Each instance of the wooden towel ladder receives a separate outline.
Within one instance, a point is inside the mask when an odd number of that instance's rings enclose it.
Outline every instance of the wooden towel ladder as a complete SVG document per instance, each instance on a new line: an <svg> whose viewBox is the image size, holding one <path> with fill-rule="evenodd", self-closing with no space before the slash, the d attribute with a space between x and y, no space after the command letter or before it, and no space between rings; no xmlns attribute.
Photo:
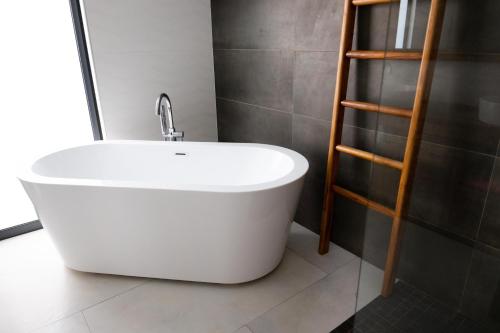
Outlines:
<svg viewBox="0 0 500 333"><path fill-rule="evenodd" d="M382 295L389 296L392 292L398 259L402 226L402 217L405 212L414 165L417 157L427 101L432 80L433 70L433 61L435 57L440 35L445 4L445 0L431 0L430 8L424 43L422 52L398 51L371 51L352 50L352 44L357 6L381 4L395 2L395 0L345 0L334 101L329 147L327 170L320 236L319 253L323 254L328 253L331 229L331 219L334 193L345 197L393 218L392 226L386 261L382 291ZM346 100L348 78L350 59L382 59L420 61L420 68L412 110L357 101ZM377 112L389 115L408 118L410 122L409 129L403 161L395 160L350 147L341 144L342 129L345 107L371 112ZM336 185L335 178L337 172L339 157L339 153L344 153L392 168L400 170L400 178L395 209L390 208Z"/></svg>

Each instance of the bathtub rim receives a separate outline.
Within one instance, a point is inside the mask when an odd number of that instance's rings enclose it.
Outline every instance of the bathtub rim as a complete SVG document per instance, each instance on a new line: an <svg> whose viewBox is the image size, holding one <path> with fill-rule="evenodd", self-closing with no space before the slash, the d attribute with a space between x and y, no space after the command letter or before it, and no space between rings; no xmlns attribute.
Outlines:
<svg viewBox="0 0 500 333"><path fill-rule="evenodd" d="M242 193L259 191L271 189L287 185L296 181L304 177L309 168L309 164L306 158L298 152L284 147L266 144L256 143L209 142L188 141L184 142L173 142L142 140L101 140L90 143L61 149L48 154L41 155L36 158L18 174L17 178L22 182L49 185L60 185L90 187L123 188L136 189L170 190L192 192L237 193ZM152 183L148 183L139 181L121 180L112 180L81 178L72 178L52 177L40 175L33 171L33 166L43 158L77 148L106 144L111 145L121 144L132 145L181 145L185 144L200 145L224 145L240 147L256 147L276 151L286 155L293 161L293 167L291 171L281 177L273 180L255 184L237 185L227 185L167 184L156 185Z"/></svg>

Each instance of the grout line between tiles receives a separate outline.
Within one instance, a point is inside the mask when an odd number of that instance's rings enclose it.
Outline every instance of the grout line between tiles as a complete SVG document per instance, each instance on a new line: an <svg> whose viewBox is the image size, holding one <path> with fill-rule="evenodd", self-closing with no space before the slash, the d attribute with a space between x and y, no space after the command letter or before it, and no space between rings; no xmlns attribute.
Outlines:
<svg viewBox="0 0 500 333"><path fill-rule="evenodd" d="M241 101L218 96L216 96L216 99L219 99L225 101L247 105L263 109L269 111L271 111L283 113L290 115L294 113L290 111L286 111L278 109L250 103Z"/></svg>
<svg viewBox="0 0 500 333"><path fill-rule="evenodd" d="M94 304L80 310L83 313L87 310L100 304L117 297L125 294L131 291L148 283L150 281L145 281L135 286L125 290L119 293L109 297Z"/></svg>
<svg viewBox="0 0 500 333"><path fill-rule="evenodd" d="M84 313L82 312L84 311L80 311L81 314L88 329L89 333L93 333L91 328Z"/></svg>
<svg viewBox="0 0 500 333"><path fill-rule="evenodd" d="M353 254L356 257L349 260L349 261L337 267L334 271L330 272L328 272L323 269L316 264L304 257L296 251L292 249L287 245L286 248L293 253L298 256L302 259L320 270L328 276L335 272L339 269L349 264L353 261L359 259L363 259ZM348 252L348 251L344 249L344 250Z"/></svg>
<svg viewBox="0 0 500 333"><path fill-rule="evenodd" d="M245 328L251 333L253 333L253 332L247 324L245 324L240 327L234 332L232 333L236 333L242 329Z"/></svg>
<svg viewBox="0 0 500 333"><path fill-rule="evenodd" d="M80 313L82 314L89 330L92 333L92 330L91 330L86 318L84 312L85 311L93 307L112 299L118 296L120 296L141 286L145 285L149 281L145 281L133 287L127 289L114 295L102 300L98 302L83 308L77 311L69 313L66 315L57 319L41 325L34 329L39 329L44 327L55 323L68 318L77 314Z"/></svg>
<svg viewBox="0 0 500 333"><path fill-rule="evenodd" d="M337 268L335 271L329 274L322 270L320 270L326 274L325 276L317 280L306 286L293 295L290 296L281 302L273 306L267 310L253 318L245 324L242 327L246 326L250 328L250 323L270 312L281 305L302 293L323 281L339 270ZM349 264L355 260L359 259L361 258L357 257L351 260L347 263L339 267L343 267ZM355 292L355 296L357 299L357 295ZM359 278L359 273L358 275L358 280ZM291 251L295 253L297 252Z"/></svg>

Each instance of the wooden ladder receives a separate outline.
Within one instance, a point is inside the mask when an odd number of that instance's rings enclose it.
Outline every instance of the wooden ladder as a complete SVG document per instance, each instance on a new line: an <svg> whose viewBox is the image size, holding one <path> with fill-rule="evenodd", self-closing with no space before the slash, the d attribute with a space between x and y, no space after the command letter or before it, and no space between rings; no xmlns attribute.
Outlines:
<svg viewBox="0 0 500 333"><path fill-rule="evenodd" d="M329 148L324 200L321 223L319 254L328 253L330 240L332 210L334 193L347 198L393 218L392 226L386 261L382 291L382 295L389 296L393 289L402 233L402 219L406 209L413 170L418 152L429 92L432 81L433 65L439 40L445 4L445 0L431 0L430 8L424 43L422 52L396 51L352 50L352 42L355 23L356 10L358 6L371 5L395 2L394 0L345 0L338 63ZM414 101L412 109L406 109L358 101L346 100L350 59L367 59L420 61L420 67ZM370 112L376 112L409 119L410 124L403 161L398 161L341 144L342 129L345 107ZM335 184L340 152L344 153L382 165L400 170L400 178L395 209L390 208L341 187Z"/></svg>

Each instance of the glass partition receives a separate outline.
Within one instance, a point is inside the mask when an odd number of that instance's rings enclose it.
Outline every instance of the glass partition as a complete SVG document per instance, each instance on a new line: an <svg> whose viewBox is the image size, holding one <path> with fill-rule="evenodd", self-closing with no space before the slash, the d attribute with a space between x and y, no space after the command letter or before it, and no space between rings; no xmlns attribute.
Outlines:
<svg viewBox="0 0 500 333"><path fill-rule="evenodd" d="M443 26L428 105L406 213L395 289L389 298L380 296L370 302L374 283L381 282L392 223L392 218L368 210L363 228L362 254L363 262L358 292L357 313L353 321L359 332L369 327L379 332L500 332L500 87L500 20L500 2L493 0L478 1L448 0L446 4ZM430 0L407 0L384 5L362 7L358 15L358 49L378 49L411 51L422 50ZM363 93L360 97L374 103L412 109L419 71L420 61L367 60L356 66L355 81ZM409 124L409 119L380 114L355 115L349 111L347 121L355 121L373 136L368 148L376 154L398 160L403 160ZM370 199L394 208L400 172L378 164L364 167L358 179L368 179L369 187L364 190Z"/></svg>

